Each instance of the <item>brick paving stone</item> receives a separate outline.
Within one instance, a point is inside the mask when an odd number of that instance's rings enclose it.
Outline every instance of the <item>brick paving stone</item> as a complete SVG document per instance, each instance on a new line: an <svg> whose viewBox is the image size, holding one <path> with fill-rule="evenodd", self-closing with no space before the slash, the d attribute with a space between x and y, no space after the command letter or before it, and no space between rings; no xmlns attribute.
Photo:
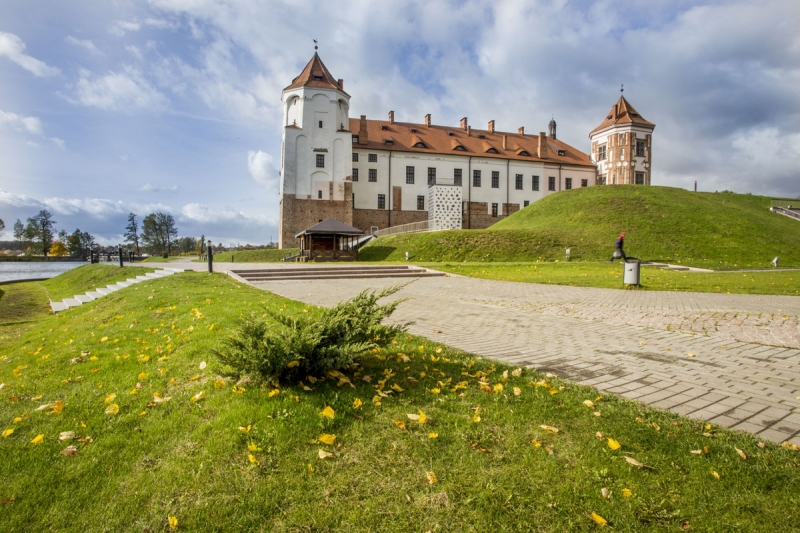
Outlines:
<svg viewBox="0 0 800 533"><path fill-rule="evenodd" d="M410 298L399 306L392 320L416 322L409 331L478 355L529 366L649 404L712 419L719 424L758 433L767 429L762 420L775 422L800 411L800 348L800 297L627 291L531 284L476 279L453 275L446 277L417 279L390 298ZM379 289L397 283L393 279L286 281L260 283L255 285L290 298L318 305L332 305L365 289Z"/></svg>

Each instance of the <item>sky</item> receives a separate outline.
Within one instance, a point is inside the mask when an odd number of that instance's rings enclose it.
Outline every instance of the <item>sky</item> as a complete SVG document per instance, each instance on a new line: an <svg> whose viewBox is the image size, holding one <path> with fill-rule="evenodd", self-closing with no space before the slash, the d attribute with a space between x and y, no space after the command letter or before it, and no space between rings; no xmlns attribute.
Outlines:
<svg viewBox="0 0 800 533"><path fill-rule="evenodd" d="M0 5L0 217L7 225L1 238L10 239L12 223L48 208L60 229L90 231L102 245L121 243L128 213L171 212L182 236L204 236L222 244L263 244L277 240L281 130L281 93L314 54L314 39L318 39L320 57L351 96L351 115L383 120L391 109L400 122L420 122L430 112L434 124L455 125L466 115L472 127L483 128L493 118L499 131L545 131L552 116L558 122L558 137L581 151L590 152L589 132L601 122L625 86L625 96L644 118L654 123L652 184L712 191L721 190L792 198L800 196L800 6L798 1L564 0L417 1L195 0L1 0Z"/></svg>

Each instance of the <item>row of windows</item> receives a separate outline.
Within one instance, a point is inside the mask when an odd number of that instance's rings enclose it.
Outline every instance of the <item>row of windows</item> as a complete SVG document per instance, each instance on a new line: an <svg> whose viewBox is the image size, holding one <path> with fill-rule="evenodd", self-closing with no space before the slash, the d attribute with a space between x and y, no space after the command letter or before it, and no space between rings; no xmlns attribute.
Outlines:
<svg viewBox="0 0 800 533"><path fill-rule="evenodd" d="M386 194L378 194L378 209L386 209ZM417 210L425 210L425 196L421 195L417 195ZM497 203L491 203L491 213L493 217L497 217L499 204ZM525 200L523 206L524 207L528 207L531 203L527 200ZM321 199L321 191L319 191L319 196Z"/></svg>
<svg viewBox="0 0 800 533"><path fill-rule="evenodd" d="M415 167L411 166L406 166L406 184L415 184ZM428 167L428 184L433 186L436 182L436 168ZM473 187L481 187L481 170L473 170ZM458 186L462 186L462 169L454 169L454 185ZM515 190L523 190L523 180L524 178L522 174L516 174L515 179ZM492 171L492 188L499 188L499 171ZM368 182L377 182L377 169L368 169ZM548 177L548 191L556 191L556 177ZM540 191L539 180L539 176L532 176L532 191ZM353 169L352 180L355 182L359 181L359 169ZM565 189L572 189L572 178L567 177L565 180ZM588 187L588 179L581 179L581 187Z"/></svg>
<svg viewBox="0 0 800 533"><path fill-rule="evenodd" d="M368 162L372 163L377 162L377 154L368 154ZM359 153L353 151L352 156L352 161L354 162L358 162L359 160Z"/></svg>
<svg viewBox="0 0 800 533"><path fill-rule="evenodd" d="M643 140L637 140L635 150L637 157L646 157L646 142ZM607 159L608 152L606 143L598 146L597 151L597 161L602 161ZM620 158L625 158L625 149L620 147Z"/></svg>

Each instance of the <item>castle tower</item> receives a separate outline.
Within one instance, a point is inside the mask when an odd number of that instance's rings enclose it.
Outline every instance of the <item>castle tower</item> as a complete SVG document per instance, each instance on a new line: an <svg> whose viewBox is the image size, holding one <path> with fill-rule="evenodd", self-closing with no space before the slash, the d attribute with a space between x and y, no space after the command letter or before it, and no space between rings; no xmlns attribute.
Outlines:
<svg viewBox="0 0 800 533"><path fill-rule="evenodd" d="M557 141L557 137L556 132L557 126L556 121L555 121L553 117L549 123L549 137Z"/></svg>
<svg viewBox="0 0 800 533"><path fill-rule="evenodd" d="M624 97L620 96L602 123L589 134L592 147L592 156L598 167L598 184L634 184L651 185L652 147L652 135L655 125L642 117Z"/></svg>
<svg viewBox="0 0 800 533"><path fill-rule="evenodd" d="M349 96L343 89L343 80L334 78L316 52L302 71L282 93L283 115L279 237L279 248L296 247L295 234L327 218L332 218L352 226L352 142L349 127Z"/></svg>

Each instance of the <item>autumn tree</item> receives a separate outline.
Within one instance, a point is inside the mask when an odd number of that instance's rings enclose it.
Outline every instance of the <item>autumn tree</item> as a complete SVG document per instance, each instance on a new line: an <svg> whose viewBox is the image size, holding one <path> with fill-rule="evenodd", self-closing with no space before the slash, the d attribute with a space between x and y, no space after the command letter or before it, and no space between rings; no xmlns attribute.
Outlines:
<svg viewBox="0 0 800 533"><path fill-rule="evenodd" d="M27 224L23 232L25 239L33 243L39 243L43 254L46 257L54 240L54 227L56 222L52 218L52 214L46 209L41 211L35 216L27 219Z"/></svg>
<svg viewBox="0 0 800 533"><path fill-rule="evenodd" d="M13 227L13 233L14 237L20 245L22 243L24 236L25 227L21 220L17 219Z"/></svg>
<svg viewBox="0 0 800 533"><path fill-rule="evenodd" d="M84 257L88 256L95 245L95 239L90 233L81 231L80 229L76 229L73 233L68 236L66 240L67 249L70 255L77 257Z"/></svg>

